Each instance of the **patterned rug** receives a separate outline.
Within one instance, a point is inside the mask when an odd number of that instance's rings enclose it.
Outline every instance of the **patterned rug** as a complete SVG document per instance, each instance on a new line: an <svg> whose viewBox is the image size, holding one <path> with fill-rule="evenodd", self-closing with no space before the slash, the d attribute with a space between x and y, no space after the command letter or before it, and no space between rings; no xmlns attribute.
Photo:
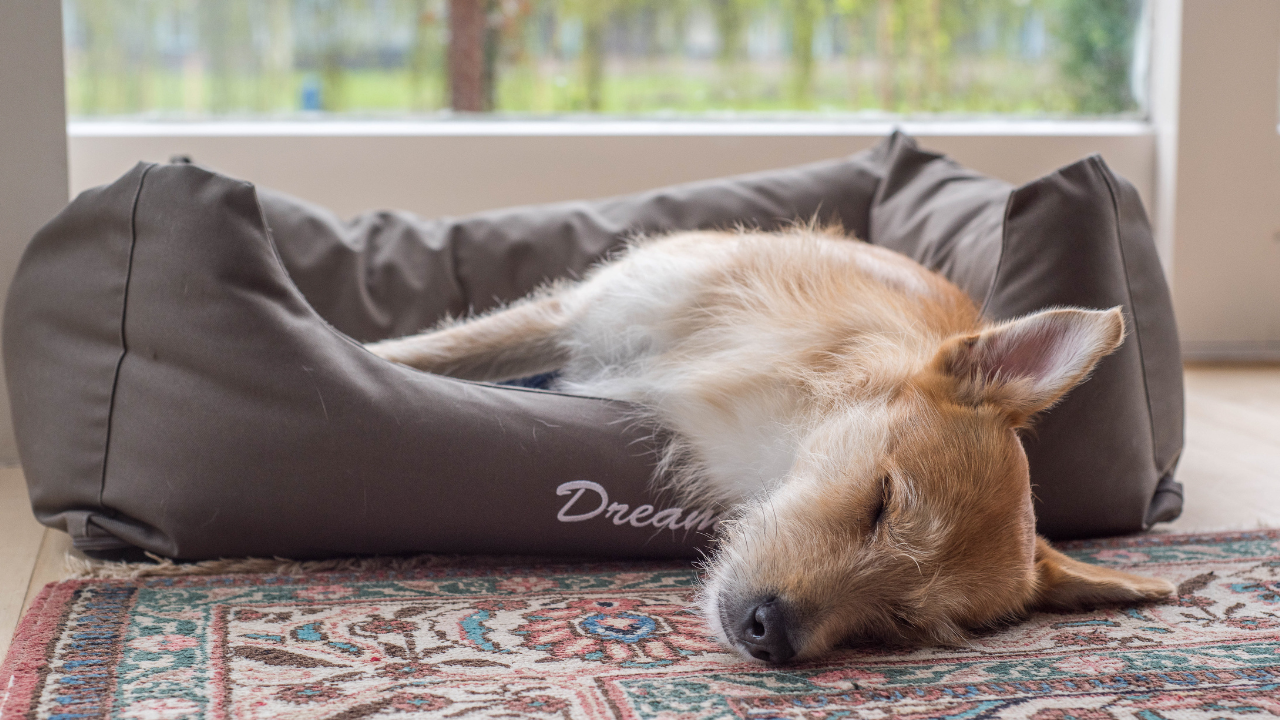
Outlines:
<svg viewBox="0 0 1280 720"><path fill-rule="evenodd" d="M686 607L696 578L686 567L669 564L388 569L295 577L263 574L68 581L47 587L23 623L0 673L0 718L128 718L141 720L285 718L495 717L546 718L1019 718L1069 720L1280 717L1280 530L1202 536L1154 536L1068 545L1063 548L1081 559L1167 578L1179 584L1178 597L1166 603L1075 614L1036 614L1025 622L974 638L966 648L853 648L820 662L776 669L740 661L706 638L700 620Z"/></svg>

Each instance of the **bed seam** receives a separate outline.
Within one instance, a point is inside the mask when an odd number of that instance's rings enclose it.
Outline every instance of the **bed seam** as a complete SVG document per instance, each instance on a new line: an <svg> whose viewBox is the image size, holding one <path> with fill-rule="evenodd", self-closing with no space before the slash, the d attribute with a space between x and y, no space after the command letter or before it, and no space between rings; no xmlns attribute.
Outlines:
<svg viewBox="0 0 1280 720"><path fill-rule="evenodd" d="M1152 462L1159 472L1163 473L1156 456L1158 452L1155 419L1151 404L1151 394L1147 377L1147 365L1144 352L1137 305L1134 299L1125 249L1123 226L1116 190L1109 176L1108 168L1098 155L1090 158L1092 167L1098 172L1107 188L1111 199L1111 206L1115 219L1115 236L1125 278L1125 291L1133 317L1133 335L1139 356L1144 394L1144 403L1147 413L1152 444Z"/></svg>
<svg viewBox="0 0 1280 720"><path fill-rule="evenodd" d="M153 162L143 172L140 178L130 211L130 241L120 313L120 352L113 375L108 410L98 501L99 509L106 510L104 498L114 416L114 408L123 361L128 353L128 342L126 333L128 300L132 277L132 270L137 240L137 211L146 177L156 166Z"/></svg>

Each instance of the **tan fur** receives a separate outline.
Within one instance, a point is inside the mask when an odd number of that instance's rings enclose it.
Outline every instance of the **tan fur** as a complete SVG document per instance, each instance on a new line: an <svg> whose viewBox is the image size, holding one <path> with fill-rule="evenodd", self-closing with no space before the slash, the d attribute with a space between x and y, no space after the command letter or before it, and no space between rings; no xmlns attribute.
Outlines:
<svg viewBox="0 0 1280 720"><path fill-rule="evenodd" d="M1027 462L1016 432L1090 373L1097 361L1120 345L1124 331L1120 311L1051 310L999 325L988 324L960 288L901 255L825 231L802 227L783 233L686 233L640 242L575 284L560 284L499 312L418 336L369 346L384 357L432 372L496 381L561 368L560 390L632 401L671 435L666 466L684 497L737 509L720 530L718 550L708 564L702 609L712 630L730 647L748 653L731 628L737 607L770 597L785 605L796 656L812 657L851 637L956 643L967 629L999 622L1033 609L1146 599L1169 593L1170 584L1084 565L1059 554L1035 534Z"/></svg>

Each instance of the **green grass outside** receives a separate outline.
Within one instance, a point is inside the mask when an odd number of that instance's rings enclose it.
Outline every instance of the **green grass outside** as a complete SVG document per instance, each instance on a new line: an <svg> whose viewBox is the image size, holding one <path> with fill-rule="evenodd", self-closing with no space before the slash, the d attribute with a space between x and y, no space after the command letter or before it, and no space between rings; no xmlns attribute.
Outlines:
<svg viewBox="0 0 1280 720"><path fill-rule="evenodd" d="M752 67L750 72L727 72L712 62L635 64L609 67L601 90L599 114L615 116L695 115L709 113L839 113L874 111L902 114L1008 114L1024 116L1068 116L1086 103L1065 85L1050 66L995 60L959 62L943 76L927 82L922 73L900 72L887 90L871 68L844 62L816 63L809 94L798 95L788 67ZM308 85L320 87L326 113L393 115L431 113L447 109L447 88L440 72L414 79L407 70L350 70L325 81L318 73L293 72L276 76L238 75L211 77L199 72L159 71L132 73L69 74L67 85L68 111L75 117L149 116L174 118L295 114L302 110L303 91ZM495 91L496 111L516 115L552 115L591 112L579 66L570 63L501 67Z"/></svg>

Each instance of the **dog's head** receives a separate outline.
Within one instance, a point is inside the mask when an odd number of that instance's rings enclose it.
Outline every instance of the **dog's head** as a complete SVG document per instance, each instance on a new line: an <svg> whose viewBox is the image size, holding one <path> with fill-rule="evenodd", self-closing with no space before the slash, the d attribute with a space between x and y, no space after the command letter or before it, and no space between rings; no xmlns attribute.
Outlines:
<svg viewBox="0 0 1280 720"><path fill-rule="evenodd" d="M1017 433L1034 414L1050 406L1087 377L1099 360L1119 346L1125 332L1120 311L1049 310L941 343L931 361L900 383L878 403L851 403L829 414L805 441L791 473L780 486L751 503L723 528L719 551L710 564L702 605L708 622L721 641L743 654L771 662L816 656L846 638L950 643L961 640L966 629L990 625L1037 607L1073 607L1160 597L1172 591L1170 584L1085 564L1065 557L1036 536L1027 461Z"/></svg>

